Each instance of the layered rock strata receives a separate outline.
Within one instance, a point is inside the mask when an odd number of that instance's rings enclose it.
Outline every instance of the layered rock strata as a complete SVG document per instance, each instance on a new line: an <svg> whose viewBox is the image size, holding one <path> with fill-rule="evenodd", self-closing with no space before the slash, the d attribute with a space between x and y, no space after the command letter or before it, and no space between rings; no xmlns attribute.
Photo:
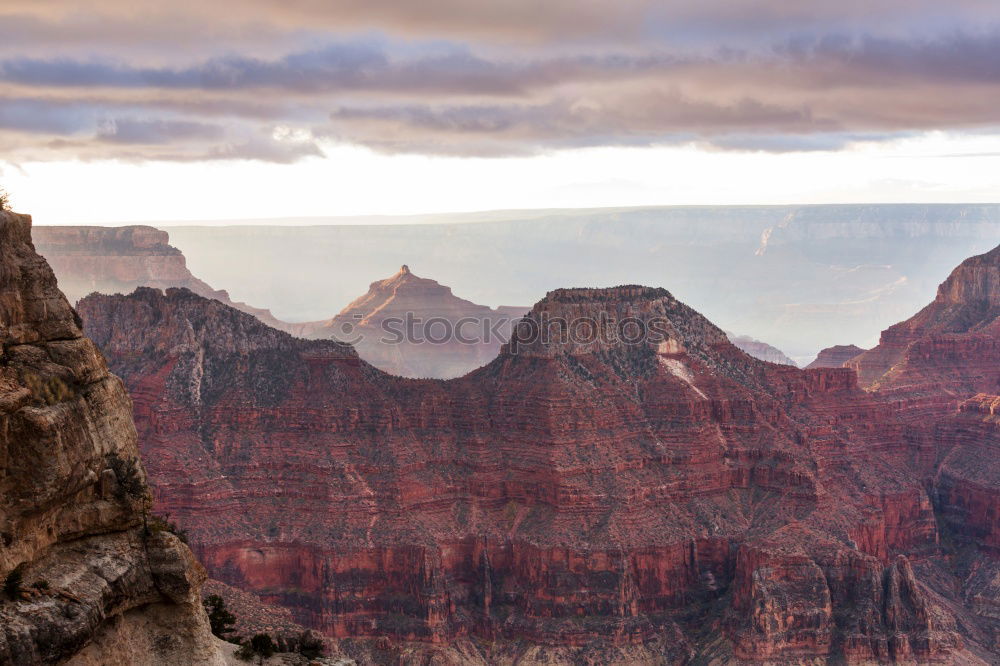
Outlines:
<svg viewBox="0 0 1000 666"><path fill-rule="evenodd" d="M81 333L79 320L60 291L51 269L32 247L30 217L0 211L0 515L0 578L6 581L5 597L0 603L0 664L148 665L223 664L200 603L199 586L206 575L187 547L169 532L145 530L143 517L149 494L138 452L130 402L120 379L110 374L98 349Z"/></svg>
<svg viewBox="0 0 1000 666"><path fill-rule="evenodd" d="M861 385L884 392L893 391L904 393L929 392L947 393L957 400L979 392L1000 393L1000 246L990 252L970 258L961 263L938 289L935 300L912 317L883 331L878 346L850 360L847 365L857 371Z"/></svg>
<svg viewBox="0 0 1000 666"><path fill-rule="evenodd" d="M346 344L293 339L225 306L183 290L138 290L130 296L90 296L79 304L86 326L133 392L137 424L159 506L179 519L212 576L291 609L297 621L335 637L435 645L453 663L681 663L700 658L732 663L959 661L984 664L995 646L983 642L989 624L960 596L941 594L932 582L955 579L950 569L933 578L923 568L942 552L927 476L936 457L913 455L914 437L891 403L861 390L851 369L800 369L761 362L733 347L724 332L663 290L632 286L600 290L556 290L536 305L496 360L463 378L447 381L397 379L369 366ZM551 321L592 322L591 342L559 329L542 338L531 333ZM631 343L617 325L635 321L649 334Z"/></svg>

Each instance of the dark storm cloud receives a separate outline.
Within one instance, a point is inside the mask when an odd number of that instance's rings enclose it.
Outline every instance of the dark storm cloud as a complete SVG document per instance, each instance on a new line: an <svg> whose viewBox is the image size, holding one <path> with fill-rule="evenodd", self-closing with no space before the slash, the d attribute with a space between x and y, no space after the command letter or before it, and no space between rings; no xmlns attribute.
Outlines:
<svg viewBox="0 0 1000 666"><path fill-rule="evenodd" d="M362 144L383 151L484 155L522 154L563 147L697 142L721 150L836 150L859 141L877 141L933 129L973 131L1000 125L1000 3L959 0L946 4L929 0L817 3L782 0L673 1L523 0L436 0L419 3L400 0L315 0L143 3L109 0L89 4L86 14L69 1L6 0L0 11L0 128L16 159L103 155L131 159L253 159L286 162L321 154L320 139Z"/></svg>

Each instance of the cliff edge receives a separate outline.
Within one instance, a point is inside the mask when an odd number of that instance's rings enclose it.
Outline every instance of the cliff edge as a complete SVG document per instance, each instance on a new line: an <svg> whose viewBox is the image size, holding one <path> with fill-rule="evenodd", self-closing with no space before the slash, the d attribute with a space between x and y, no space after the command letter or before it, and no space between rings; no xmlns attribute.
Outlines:
<svg viewBox="0 0 1000 666"><path fill-rule="evenodd" d="M0 664L35 664L112 665L223 664L200 603L199 588L206 575L185 544L168 531L145 525L161 525L145 514L150 495L138 453L130 401L120 380L108 372L103 356L81 332L79 319L57 286L53 272L31 244L31 217L0 211L0 527L0 576L6 583L0 609Z"/></svg>

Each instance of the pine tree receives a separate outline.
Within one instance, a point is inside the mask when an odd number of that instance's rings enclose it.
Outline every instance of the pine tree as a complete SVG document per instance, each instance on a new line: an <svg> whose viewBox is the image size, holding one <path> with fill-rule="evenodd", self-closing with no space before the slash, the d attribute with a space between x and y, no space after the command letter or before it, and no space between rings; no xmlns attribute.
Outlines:
<svg viewBox="0 0 1000 666"><path fill-rule="evenodd" d="M212 633L219 638L226 639L226 635L234 632L234 627L236 620L235 616L227 609L225 602L219 595L210 595L204 599L203 603L209 619Z"/></svg>

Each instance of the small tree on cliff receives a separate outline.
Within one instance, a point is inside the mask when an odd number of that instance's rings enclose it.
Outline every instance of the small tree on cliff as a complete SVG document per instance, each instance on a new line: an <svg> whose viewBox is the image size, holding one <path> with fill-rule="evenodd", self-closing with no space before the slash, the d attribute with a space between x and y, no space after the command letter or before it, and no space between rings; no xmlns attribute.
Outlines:
<svg viewBox="0 0 1000 666"><path fill-rule="evenodd" d="M229 640L226 635L235 632L234 626L236 621L235 616L230 612L226 606L225 601L218 595L210 595L204 599L203 604L209 619L212 633L216 636L225 640Z"/></svg>
<svg viewBox="0 0 1000 666"><path fill-rule="evenodd" d="M114 471L117 482L116 494L123 500L127 499L142 501L146 499L146 487L141 474L138 458L123 459L115 452L110 452L106 459L108 467Z"/></svg>
<svg viewBox="0 0 1000 666"><path fill-rule="evenodd" d="M10 211L10 202L8 193L0 186L0 211Z"/></svg>

